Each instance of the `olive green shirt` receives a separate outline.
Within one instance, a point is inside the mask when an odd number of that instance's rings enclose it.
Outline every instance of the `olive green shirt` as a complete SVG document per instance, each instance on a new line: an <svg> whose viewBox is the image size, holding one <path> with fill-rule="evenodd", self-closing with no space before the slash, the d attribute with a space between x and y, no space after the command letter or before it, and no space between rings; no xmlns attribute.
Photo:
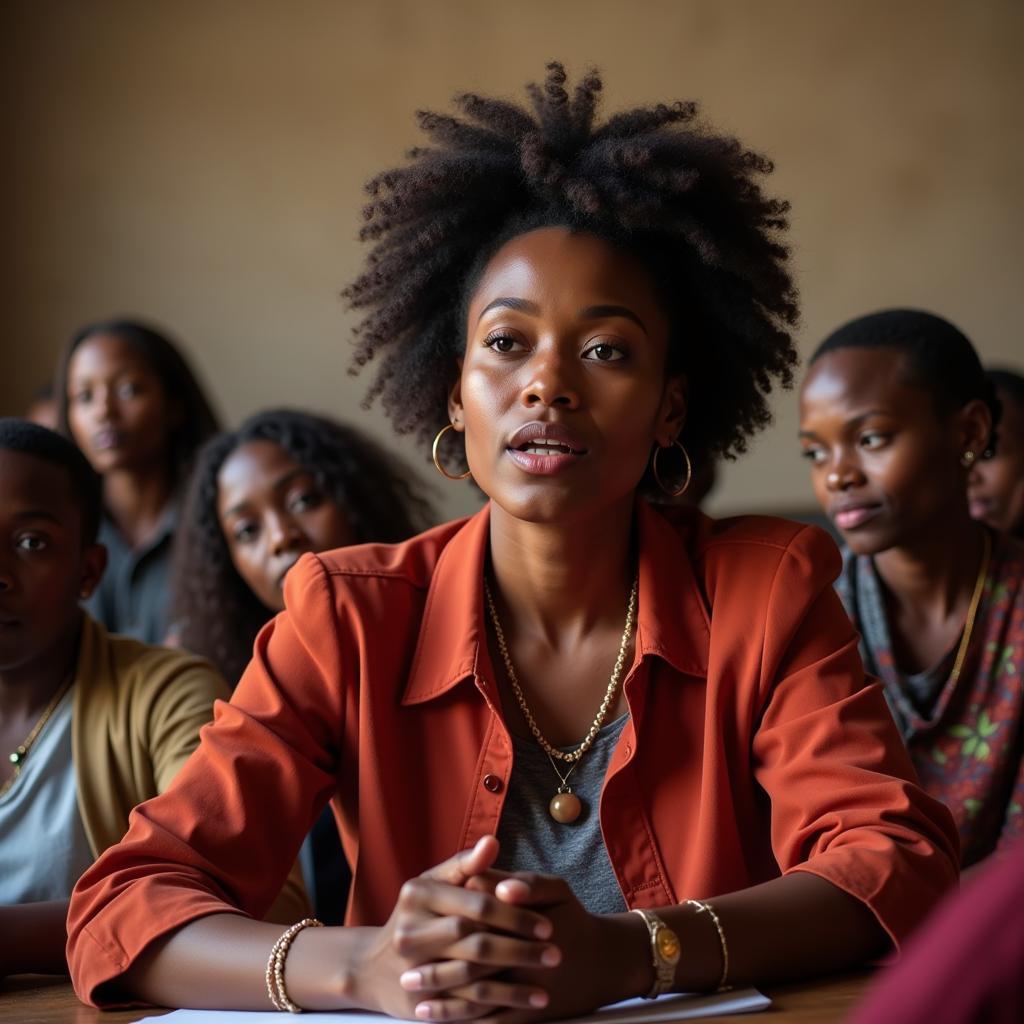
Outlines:
<svg viewBox="0 0 1024 1024"><path fill-rule="evenodd" d="M134 807L164 791L198 744L200 728L212 719L214 700L230 698L230 689L210 662L179 650L145 644L130 638L111 634L88 614L84 614L73 695L72 749L80 814L94 857L121 840L127 830L129 814ZM267 920L290 923L307 915L309 906L297 864Z"/></svg>

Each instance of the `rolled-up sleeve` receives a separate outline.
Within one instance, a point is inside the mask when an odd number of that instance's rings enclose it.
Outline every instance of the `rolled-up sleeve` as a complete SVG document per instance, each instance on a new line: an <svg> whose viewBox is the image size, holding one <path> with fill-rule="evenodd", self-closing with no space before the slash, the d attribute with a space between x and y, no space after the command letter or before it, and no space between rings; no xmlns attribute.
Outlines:
<svg viewBox="0 0 1024 1024"><path fill-rule="evenodd" d="M72 895L68 923L68 962L75 990L83 1001L99 1006L117 1001L116 980L154 940L202 916L227 911L262 918L281 889L304 836L336 788L338 748L345 710L343 681L358 669L343 663L344 622L339 620L327 575L316 556L305 556L287 577L286 598L288 609L260 632L252 660L230 702L217 701L213 722L201 729L199 746L164 793L133 810L124 840L107 850L81 878Z"/></svg>
<svg viewBox="0 0 1024 1024"><path fill-rule="evenodd" d="M772 847L782 872L803 871L819 875L869 906L897 948L958 878L958 838L950 811L919 788L913 767L878 684L864 675L857 647L857 636L821 567L836 562L834 549L811 529L798 534L781 560L773 585L762 662L762 717L753 742L756 778L771 800ZM819 580L822 586L808 595L807 580Z"/></svg>

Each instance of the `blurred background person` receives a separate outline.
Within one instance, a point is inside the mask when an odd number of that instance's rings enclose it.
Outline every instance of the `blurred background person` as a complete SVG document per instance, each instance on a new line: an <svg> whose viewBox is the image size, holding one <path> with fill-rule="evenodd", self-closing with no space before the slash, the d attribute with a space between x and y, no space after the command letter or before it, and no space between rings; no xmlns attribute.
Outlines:
<svg viewBox="0 0 1024 1024"><path fill-rule="evenodd" d="M98 539L108 549L108 569L88 604L89 611L112 631L153 643L162 642L167 636L172 538L178 521L180 496L199 445L218 429L218 421L200 385L181 353L166 336L143 324L125 320L112 320L85 326L74 335L61 356L56 377L59 429L76 443L103 480L104 511Z"/></svg>
<svg viewBox="0 0 1024 1024"><path fill-rule="evenodd" d="M1001 406L1001 413L994 452L986 452L983 458L976 461L968 481L968 491L971 515L998 530L1009 533L1019 539L1024 538L1024 376L1009 369L989 369L988 374L995 387Z"/></svg>
<svg viewBox="0 0 1024 1024"><path fill-rule="evenodd" d="M317 415L291 410L272 410L253 415L236 430L215 436L201 449L184 505L172 576L172 610L179 644L213 661L232 684L250 660L256 635L265 623L284 607L283 582L288 569L306 552L317 553L352 544L403 541L434 523L434 511L412 470L359 431Z"/></svg>
<svg viewBox="0 0 1024 1024"><path fill-rule="evenodd" d="M838 590L861 636L866 669L879 677L925 789L948 804L960 829L962 865L972 865L1024 830L1024 778L1021 765L1024 739L1024 698L1017 669L1024 657L1024 546L970 518L967 496L967 479L988 445L999 413L993 387L967 337L943 318L915 310L888 310L853 320L830 335L813 355L800 395L800 438L817 498L840 532L846 548Z"/></svg>

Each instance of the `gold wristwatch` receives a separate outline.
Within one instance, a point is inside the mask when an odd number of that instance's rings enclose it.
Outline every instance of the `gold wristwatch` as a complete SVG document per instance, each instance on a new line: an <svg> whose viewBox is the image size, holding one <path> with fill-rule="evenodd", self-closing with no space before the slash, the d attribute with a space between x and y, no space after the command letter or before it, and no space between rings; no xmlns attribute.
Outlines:
<svg viewBox="0 0 1024 1024"><path fill-rule="evenodd" d="M653 999L672 989L675 981L675 970L681 955L681 946L677 934L668 927L661 918L651 911L636 908L632 911L641 916L648 929L655 973L655 982L644 998Z"/></svg>

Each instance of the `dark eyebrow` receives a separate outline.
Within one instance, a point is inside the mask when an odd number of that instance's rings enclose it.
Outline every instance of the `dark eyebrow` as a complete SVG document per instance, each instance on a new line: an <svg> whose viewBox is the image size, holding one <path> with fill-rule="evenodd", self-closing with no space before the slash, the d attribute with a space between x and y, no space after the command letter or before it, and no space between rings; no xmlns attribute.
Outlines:
<svg viewBox="0 0 1024 1024"><path fill-rule="evenodd" d="M298 466L282 475L273 485L273 489L277 491L285 489L299 476L308 475L313 476L312 472L304 467Z"/></svg>
<svg viewBox="0 0 1024 1024"><path fill-rule="evenodd" d="M647 328L638 315L627 307L607 304L588 307L580 311L579 318L584 319L603 318L617 316L630 320L636 324L647 334ZM540 314L540 309L536 304L524 299L513 297L500 297L490 302L481 312L477 322L488 312L497 308L506 308L536 316Z"/></svg>
<svg viewBox="0 0 1024 1024"><path fill-rule="evenodd" d="M28 509L15 513L16 518L22 520L30 520L41 519L52 523L59 526L65 525L61 519L53 513L44 509Z"/></svg>
<svg viewBox="0 0 1024 1024"><path fill-rule="evenodd" d="M285 489L296 478L303 475L312 475L310 470L300 466L297 467L285 473L277 480L273 483L272 488L275 492ZM225 519L232 516L240 514L246 507L247 501L242 501L228 509L223 514Z"/></svg>
<svg viewBox="0 0 1024 1024"><path fill-rule="evenodd" d="M844 429L857 428L867 420L875 416L888 416L892 414L880 409L871 409L859 414L848 421L843 425ZM797 433L799 439L817 438L817 433L810 431L801 430Z"/></svg>
<svg viewBox="0 0 1024 1024"><path fill-rule="evenodd" d="M505 308L535 316L539 315L540 309L536 304L524 299L513 297L499 297L489 303L481 312L478 318L478 323L486 313L497 308Z"/></svg>
<svg viewBox="0 0 1024 1024"><path fill-rule="evenodd" d="M647 334L647 328L638 315L627 307L616 305L598 305L585 308L579 312L580 319L621 317L632 321Z"/></svg>
<svg viewBox="0 0 1024 1024"><path fill-rule="evenodd" d="M224 518L226 519L233 516L241 514L246 507L247 502L243 501L225 510L223 514Z"/></svg>

